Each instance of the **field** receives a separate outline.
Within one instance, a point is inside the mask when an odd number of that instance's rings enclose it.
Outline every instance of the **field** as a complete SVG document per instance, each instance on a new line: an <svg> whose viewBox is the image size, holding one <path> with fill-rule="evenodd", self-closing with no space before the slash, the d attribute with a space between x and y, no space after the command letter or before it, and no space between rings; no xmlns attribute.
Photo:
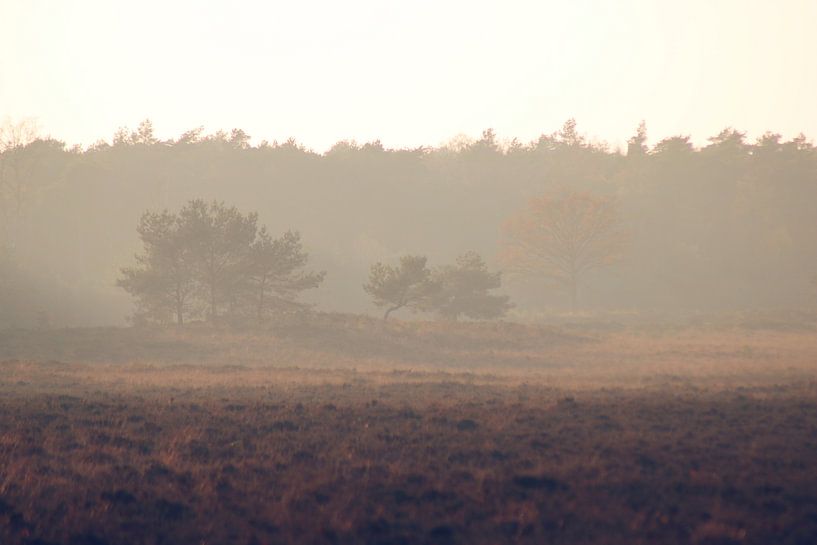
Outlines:
<svg viewBox="0 0 817 545"><path fill-rule="evenodd" d="M647 328L410 323L324 315L249 332L193 326L185 330L99 329L0 332L0 544L173 544L360 543L399 544L590 543L817 544L817 333L812 328L727 326Z"/></svg>

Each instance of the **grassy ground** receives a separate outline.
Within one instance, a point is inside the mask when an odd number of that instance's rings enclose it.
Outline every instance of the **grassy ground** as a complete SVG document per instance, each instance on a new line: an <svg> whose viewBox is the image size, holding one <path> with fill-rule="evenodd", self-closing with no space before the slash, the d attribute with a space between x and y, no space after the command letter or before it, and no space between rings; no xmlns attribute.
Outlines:
<svg viewBox="0 0 817 545"><path fill-rule="evenodd" d="M267 331L241 332L192 327L184 332L110 329L1 333L0 343L0 543L140 544L181 543L595 543L804 544L817 543L817 336L809 330L716 329L625 330L561 329L503 324L380 323L372 320L325 316L309 322L278 324Z"/></svg>

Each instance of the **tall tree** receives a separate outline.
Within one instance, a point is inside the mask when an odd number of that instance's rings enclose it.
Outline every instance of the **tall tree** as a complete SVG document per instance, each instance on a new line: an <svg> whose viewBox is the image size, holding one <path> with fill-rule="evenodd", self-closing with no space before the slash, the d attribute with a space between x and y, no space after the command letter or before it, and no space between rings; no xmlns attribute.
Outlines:
<svg viewBox="0 0 817 545"><path fill-rule="evenodd" d="M433 287L427 307L446 319L455 320L462 316L474 319L492 319L503 317L512 306L507 295L496 295L489 292L501 286L501 273L489 271L481 256L472 250L458 257L455 265L440 267L433 271L430 282Z"/></svg>
<svg viewBox="0 0 817 545"><path fill-rule="evenodd" d="M217 319L220 308L224 306L235 306L241 286L243 270L249 257L251 246L257 236L257 213L243 214L235 207L216 201L208 203L198 198L188 203L179 213L180 228L191 243L191 247L197 267L197 276L199 285L208 304L208 319L212 321Z"/></svg>
<svg viewBox="0 0 817 545"><path fill-rule="evenodd" d="M259 322L271 309L281 305L296 306L296 296L304 290L318 287L325 277L325 272L314 272L304 270L308 260L308 254L304 251L299 233L288 231L274 240L263 226L251 247L246 272L249 291L255 304L257 318Z"/></svg>
<svg viewBox="0 0 817 545"><path fill-rule="evenodd" d="M585 192L563 192L531 199L526 209L510 219L504 226L505 240L501 258L510 271L521 275L542 276L550 279L567 292L570 298L571 308L576 309L579 286L588 271L611 265L620 258L627 238L623 229L618 207L614 198L598 196Z"/></svg>
<svg viewBox="0 0 817 545"><path fill-rule="evenodd" d="M431 272L427 266L427 258L423 256L407 255L400 258L399 265L395 266L385 264L378 262L371 266L369 280L362 288L373 298L374 305L386 309L382 320L386 321L391 313L405 307L415 310L422 310L431 292L432 286L430 282Z"/></svg>
<svg viewBox="0 0 817 545"><path fill-rule="evenodd" d="M627 157L642 156L646 154L648 149L646 144L647 138L646 122L641 121L636 131L636 134L631 137L628 141Z"/></svg>
<svg viewBox="0 0 817 545"><path fill-rule="evenodd" d="M143 245L143 253L135 255L136 266L123 268L117 285L136 298L137 306L137 316L148 321L166 322L170 316L174 317L178 326L184 325L185 317L195 310L192 305L196 287L196 256L193 251L193 243L190 232L181 227L178 215L166 212L146 212L140 218L137 230Z"/></svg>

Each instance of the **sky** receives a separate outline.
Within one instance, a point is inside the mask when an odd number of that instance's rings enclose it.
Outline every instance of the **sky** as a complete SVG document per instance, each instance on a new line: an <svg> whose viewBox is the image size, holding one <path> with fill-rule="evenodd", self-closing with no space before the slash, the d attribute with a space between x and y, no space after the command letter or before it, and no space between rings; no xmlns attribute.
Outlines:
<svg viewBox="0 0 817 545"><path fill-rule="evenodd" d="M459 135L478 137L484 128L493 128L501 139L518 138L524 142L558 130L567 118L576 118L581 133L621 146L645 119L651 144L669 135L688 134L699 145L728 125L747 132L751 139L770 129L789 139L801 132L817 138L817 0L672 0L404 1L378 0L255 2L72 0L0 0L0 119L34 118L42 132L73 145L111 139L118 127L135 128L142 119L151 118L159 138L172 138L201 125L208 132L241 128L257 142L293 138L319 152L340 140L381 141L385 146L399 148L441 144Z"/></svg>

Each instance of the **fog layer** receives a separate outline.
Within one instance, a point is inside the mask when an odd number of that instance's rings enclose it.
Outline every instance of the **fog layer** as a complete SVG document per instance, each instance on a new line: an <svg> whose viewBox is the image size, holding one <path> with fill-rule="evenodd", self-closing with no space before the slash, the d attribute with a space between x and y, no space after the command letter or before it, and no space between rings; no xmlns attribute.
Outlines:
<svg viewBox="0 0 817 545"><path fill-rule="evenodd" d="M130 296L115 285L123 267L131 266L141 246L135 227L144 211L177 210L192 199L220 200L245 212L255 212L275 237L289 230L298 231L313 268L327 273L322 285L303 297L318 310L380 313L362 287L374 262L396 263L404 255L422 255L433 265L445 265L468 251L479 253L492 271L503 271L501 291L515 304L510 319L535 319L563 311L662 312L803 308L814 298L812 279L817 271L817 218L817 150L804 136L787 142L772 132L751 143L738 130L726 129L699 149L681 135L648 146L643 126L624 152L585 139L571 120L560 130L531 142L501 141L488 129L478 140L457 139L439 148L385 149L378 143L340 142L321 155L290 141L250 145L249 136L239 130L209 134L195 129L171 141L156 140L149 122L82 150L45 138L5 139L0 160L2 183L0 317L1 326L123 324L134 308ZM626 241L616 259L582 277L574 308L569 293L544 275L516 275L501 258L508 244L508 225L521 216L533 198L566 193L589 195L614 203Z"/></svg>

